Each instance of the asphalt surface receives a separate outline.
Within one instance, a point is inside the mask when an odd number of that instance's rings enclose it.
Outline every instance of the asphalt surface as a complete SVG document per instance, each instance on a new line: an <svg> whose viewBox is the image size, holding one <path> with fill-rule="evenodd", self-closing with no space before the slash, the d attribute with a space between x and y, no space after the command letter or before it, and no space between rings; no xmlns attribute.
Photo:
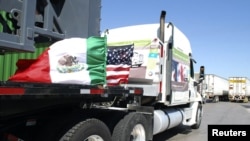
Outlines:
<svg viewBox="0 0 250 141"><path fill-rule="evenodd" d="M203 117L201 125L199 129L191 129L190 127L179 125L181 126L175 127L173 128L161 133L154 136L154 140L152 141L208 141L208 125L249 125L250 128L250 102L246 103L223 102L217 102L219 103L209 103L203 104Z"/></svg>

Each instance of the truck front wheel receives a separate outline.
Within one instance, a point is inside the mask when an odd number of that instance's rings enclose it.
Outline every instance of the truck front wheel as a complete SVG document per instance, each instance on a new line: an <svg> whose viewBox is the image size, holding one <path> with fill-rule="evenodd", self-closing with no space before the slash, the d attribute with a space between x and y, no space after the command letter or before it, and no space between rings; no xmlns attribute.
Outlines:
<svg viewBox="0 0 250 141"><path fill-rule="evenodd" d="M101 121L96 119L88 119L85 121L83 121L77 124L68 131L60 140L61 141L90 141L88 140L95 141L111 141L111 134L108 127Z"/></svg>
<svg viewBox="0 0 250 141"><path fill-rule="evenodd" d="M196 123L190 127L193 129L198 129L200 127L202 119L202 106L200 103L197 108L196 115Z"/></svg>
<svg viewBox="0 0 250 141"><path fill-rule="evenodd" d="M149 130L148 126L147 121L144 115L139 113L131 113L127 115L120 121L118 123L115 127L112 136L112 140L115 141L135 141L144 141L148 140L147 137L148 132L149 134Z"/></svg>

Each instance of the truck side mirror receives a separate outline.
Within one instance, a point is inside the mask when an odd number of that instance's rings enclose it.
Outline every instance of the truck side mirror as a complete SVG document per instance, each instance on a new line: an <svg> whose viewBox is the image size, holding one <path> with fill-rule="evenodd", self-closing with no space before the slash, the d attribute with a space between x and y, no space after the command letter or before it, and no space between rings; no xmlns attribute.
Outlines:
<svg viewBox="0 0 250 141"><path fill-rule="evenodd" d="M205 73L205 69L204 66L201 66L200 69L200 74L199 78L200 80L204 80L205 76L204 77Z"/></svg>
<svg viewBox="0 0 250 141"><path fill-rule="evenodd" d="M194 86L199 86L199 83L195 81L194 82Z"/></svg>

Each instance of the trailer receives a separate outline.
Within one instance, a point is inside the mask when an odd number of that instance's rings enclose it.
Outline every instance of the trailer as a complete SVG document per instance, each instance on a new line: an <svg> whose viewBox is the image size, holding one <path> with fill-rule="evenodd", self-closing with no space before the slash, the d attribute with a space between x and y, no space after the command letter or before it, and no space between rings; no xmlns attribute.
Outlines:
<svg viewBox="0 0 250 141"><path fill-rule="evenodd" d="M217 75L213 74L206 74L205 77L205 82L207 85L207 89L205 91L206 94L208 99L212 100L214 102L224 101L228 101L228 81L227 79Z"/></svg>
<svg viewBox="0 0 250 141"><path fill-rule="evenodd" d="M248 78L246 77L229 77L228 84L229 82L229 99L232 103L233 101L236 102L248 102L250 99L250 82Z"/></svg>
<svg viewBox="0 0 250 141"><path fill-rule="evenodd" d="M47 51L53 51L54 47L58 48L66 44L71 43L77 46L70 46L71 51L82 44L74 41L85 41L92 37L102 39L104 52L98 48L84 56L92 55L94 61L99 57L103 59L106 67L106 57L113 57L113 59L124 57L128 62L132 61L123 50L125 46L129 46L143 54L143 63L137 67L128 67L123 71L111 71L112 76L117 73L120 77L129 76L115 85L108 85L118 76L113 76L102 83L96 81L84 84L86 77L78 77L81 81L55 81L47 82L47 77L42 77L43 81L31 79L12 79L15 74L24 72L22 63L13 75L3 77L9 79L0 81L0 140L7 141L76 141L80 140L107 141L125 141L129 140L144 141L152 141L155 135L177 126L182 125L189 126L193 129L198 129L202 121L203 111L201 94L197 90L197 86L202 82L204 74L201 66L200 81L196 82L194 76L194 61L191 47L188 39L172 22L165 22L166 11L161 11L160 23L129 26L115 29L109 29L109 33L99 34L100 24L101 0L52 1L46 0L28 0L20 1L0 0L0 10L6 16L2 16L0 38L1 62L4 67L0 67L2 75L6 75L12 63L20 60L23 53L34 53L37 49L36 44L45 43L49 46L34 60L41 64L52 66L53 62L41 63L39 59ZM58 60L57 65L62 64L71 66L77 64L82 60L73 55L69 56L61 54L62 60ZM93 67L94 71L103 77L108 76L108 68L100 70L92 66L80 66L82 70L86 67ZM66 72L67 67L62 67L57 70L67 74L76 74L73 68ZM123 52L116 57L108 55L108 49ZM33 69L29 69L32 78L39 77L44 74L35 73ZM72 77L56 77L64 80ZM104 56L94 54L100 51ZM33 59L28 64L32 66ZM52 77L52 73L47 76Z"/></svg>
<svg viewBox="0 0 250 141"><path fill-rule="evenodd" d="M201 93L203 93L206 100L207 101L217 102L222 101L228 101L228 85L229 87L228 81L227 79L217 75L213 74L205 74L205 78L201 87ZM198 72L197 75L199 74Z"/></svg>

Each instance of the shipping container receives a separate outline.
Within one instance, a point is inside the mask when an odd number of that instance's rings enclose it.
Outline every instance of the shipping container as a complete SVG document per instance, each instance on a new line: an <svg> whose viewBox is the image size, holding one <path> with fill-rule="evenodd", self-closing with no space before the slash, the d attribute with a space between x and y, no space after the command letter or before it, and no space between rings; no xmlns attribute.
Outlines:
<svg viewBox="0 0 250 141"><path fill-rule="evenodd" d="M8 78L14 74L17 69L16 62L20 59L35 59L51 44L49 43L38 43L40 44L36 44L35 52L23 52L11 53L7 53L3 55L0 55L0 67L2 72L0 74L0 81L4 81L8 80Z"/></svg>

